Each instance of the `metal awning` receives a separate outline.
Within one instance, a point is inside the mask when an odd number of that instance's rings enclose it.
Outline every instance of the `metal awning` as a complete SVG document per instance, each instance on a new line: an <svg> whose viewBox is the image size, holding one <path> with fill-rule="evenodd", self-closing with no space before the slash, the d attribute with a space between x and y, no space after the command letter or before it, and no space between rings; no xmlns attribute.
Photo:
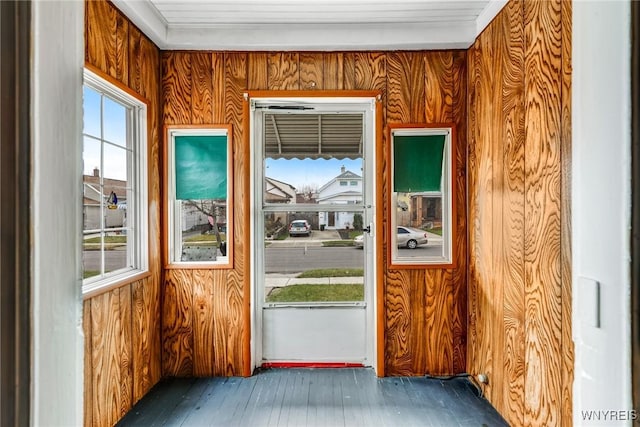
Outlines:
<svg viewBox="0 0 640 427"><path fill-rule="evenodd" d="M354 159L362 157L363 147L363 115L341 113L301 114L265 113L264 117L265 153L266 158L335 158L347 158Z"/></svg>

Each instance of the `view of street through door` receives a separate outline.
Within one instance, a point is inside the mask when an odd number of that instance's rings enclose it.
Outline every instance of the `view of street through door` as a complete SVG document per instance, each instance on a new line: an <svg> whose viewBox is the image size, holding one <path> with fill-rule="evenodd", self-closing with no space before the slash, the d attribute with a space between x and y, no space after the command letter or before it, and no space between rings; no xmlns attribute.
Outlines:
<svg viewBox="0 0 640 427"><path fill-rule="evenodd" d="M261 345L258 349L258 361L264 364L343 363L372 366L373 322L372 236L368 233L372 225L373 178L366 172L370 168L372 145L372 102L339 104L308 103L276 105L258 103L254 110L255 154L254 160L259 171L255 188L256 204L262 210L256 221L256 298L259 302L257 317Z"/></svg>

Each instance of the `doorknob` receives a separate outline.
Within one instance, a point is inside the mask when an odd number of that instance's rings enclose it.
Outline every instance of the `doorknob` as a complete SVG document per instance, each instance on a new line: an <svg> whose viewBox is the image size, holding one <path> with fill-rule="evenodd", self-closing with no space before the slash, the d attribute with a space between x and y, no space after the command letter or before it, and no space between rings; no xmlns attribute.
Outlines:
<svg viewBox="0 0 640 427"><path fill-rule="evenodd" d="M370 235L371 231L371 224L369 225L365 228L363 228L363 232L369 233Z"/></svg>

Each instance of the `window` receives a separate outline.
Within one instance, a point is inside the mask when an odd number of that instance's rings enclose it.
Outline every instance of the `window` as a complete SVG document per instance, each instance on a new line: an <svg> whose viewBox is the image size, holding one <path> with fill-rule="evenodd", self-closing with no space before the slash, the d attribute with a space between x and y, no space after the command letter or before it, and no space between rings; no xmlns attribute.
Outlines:
<svg viewBox="0 0 640 427"><path fill-rule="evenodd" d="M346 181L339 181L340 186L347 186L348 184L348 182Z"/></svg>
<svg viewBox="0 0 640 427"><path fill-rule="evenodd" d="M201 268L230 268L232 264L232 251L233 233L231 202L232 175L231 170L231 126L212 125L194 128L171 127L168 131L167 169L168 183L167 193L168 201L168 262L170 266Z"/></svg>
<svg viewBox="0 0 640 427"><path fill-rule="evenodd" d="M390 241L391 262L394 266L431 265L442 267L453 267L453 240L455 216L453 212L453 196L455 185L453 127L398 127L390 129L392 167L391 202L390 215L392 222Z"/></svg>
<svg viewBox="0 0 640 427"><path fill-rule="evenodd" d="M82 244L83 264L83 291L88 292L107 286L148 270L148 249L146 119L146 105L142 102L91 72L85 69L83 93L83 240Z"/></svg>
<svg viewBox="0 0 640 427"><path fill-rule="evenodd" d="M350 181L350 185L353 186L357 186L357 181Z"/></svg>

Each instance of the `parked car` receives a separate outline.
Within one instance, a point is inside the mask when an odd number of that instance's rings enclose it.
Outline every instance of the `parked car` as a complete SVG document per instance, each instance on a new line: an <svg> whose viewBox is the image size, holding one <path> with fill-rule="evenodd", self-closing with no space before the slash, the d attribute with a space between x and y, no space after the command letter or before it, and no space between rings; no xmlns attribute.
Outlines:
<svg viewBox="0 0 640 427"><path fill-rule="evenodd" d="M353 240L354 246L357 248L363 248L364 242L364 234L363 234L356 236Z"/></svg>
<svg viewBox="0 0 640 427"><path fill-rule="evenodd" d="M311 232L311 227L307 220L295 220L290 223L288 232L290 236L298 236L302 235L306 236L310 236Z"/></svg>
<svg viewBox="0 0 640 427"><path fill-rule="evenodd" d="M411 249L415 249L417 246L429 243L428 242L427 233L422 230L410 227L398 226L397 229L397 247L405 247Z"/></svg>

